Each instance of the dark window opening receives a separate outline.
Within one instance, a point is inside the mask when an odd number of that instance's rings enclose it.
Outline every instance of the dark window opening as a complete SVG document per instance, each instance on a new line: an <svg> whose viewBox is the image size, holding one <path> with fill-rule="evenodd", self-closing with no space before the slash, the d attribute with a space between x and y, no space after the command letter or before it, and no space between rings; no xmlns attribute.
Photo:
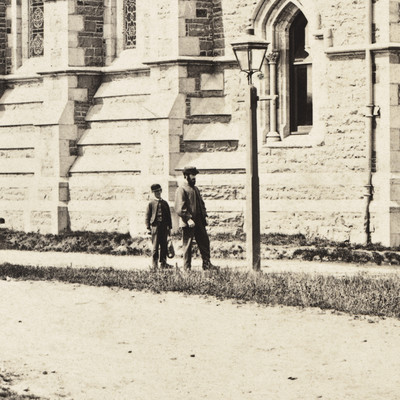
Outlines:
<svg viewBox="0 0 400 400"><path fill-rule="evenodd" d="M313 117L312 112L312 65L310 56L307 45L307 21L303 14L299 12L292 24L289 31L290 43L290 48L289 52L290 58L290 128L292 133L308 133L311 129Z"/></svg>
<svg viewBox="0 0 400 400"><path fill-rule="evenodd" d="M207 18L207 10L205 9L196 9L196 17L199 18Z"/></svg>

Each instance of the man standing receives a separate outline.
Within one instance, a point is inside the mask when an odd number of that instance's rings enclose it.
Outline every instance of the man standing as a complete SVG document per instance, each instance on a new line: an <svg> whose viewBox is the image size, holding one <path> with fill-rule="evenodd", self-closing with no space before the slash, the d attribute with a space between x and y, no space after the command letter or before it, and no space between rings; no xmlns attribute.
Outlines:
<svg viewBox="0 0 400 400"><path fill-rule="evenodd" d="M183 250L184 270L191 270L192 246L193 238L195 238L200 251L203 263L202 266L204 270L214 270L219 268L211 264L210 259L210 243L206 228L207 222L206 220L207 214L204 202L200 194L199 189L195 186L196 180L196 176L199 172L196 167L188 166L183 169L183 173L185 181L177 190L175 198L175 210L180 218L179 225L182 229L183 241Z"/></svg>
<svg viewBox="0 0 400 400"><path fill-rule="evenodd" d="M171 268L172 266L167 263L167 240L172 227L171 215L169 206L167 202L161 198L162 187L158 184L154 184L150 186L154 197L149 202L146 211L145 222L148 233L152 235L152 243L153 247L152 252L152 267L157 270L158 266L158 259L160 260L161 268Z"/></svg>

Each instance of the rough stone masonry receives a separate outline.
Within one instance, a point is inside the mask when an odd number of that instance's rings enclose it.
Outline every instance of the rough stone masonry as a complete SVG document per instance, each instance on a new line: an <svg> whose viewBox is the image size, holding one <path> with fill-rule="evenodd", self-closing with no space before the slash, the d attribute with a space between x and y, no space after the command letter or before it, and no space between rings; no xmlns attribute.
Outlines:
<svg viewBox="0 0 400 400"><path fill-rule="evenodd" d="M367 228L372 241L394 246L400 244L400 100L400 2L389 0L298 0L153 0L31 0L22 2L0 1L0 210L8 228L57 234L66 230L96 230L119 231L139 235L144 231L143 215L151 184L157 182L163 186L165 196L173 208L174 192L181 179L183 165L194 164L201 172L198 182L207 203L211 232L243 232L245 199L246 109L243 101L247 90L246 76L238 70L231 45L249 27L270 43L261 73L253 77L260 96L274 95L275 101L259 101L258 106L259 164L262 232L299 233L336 240L365 241Z"/></svg>

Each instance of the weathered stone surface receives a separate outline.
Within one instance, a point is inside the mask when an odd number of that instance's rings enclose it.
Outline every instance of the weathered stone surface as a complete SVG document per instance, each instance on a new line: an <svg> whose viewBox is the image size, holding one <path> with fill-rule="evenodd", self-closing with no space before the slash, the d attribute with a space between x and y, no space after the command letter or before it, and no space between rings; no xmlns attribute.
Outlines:
<svg viewBox="0 0 400 400"><path fill-rule="evenodd" d="M270 233L275 233L294 234L301 233L310 237L322 237L340 241L349 240L353 242L360 242L359 233L363 231L363 219L361 213L347 213L343 212L339 213L301 212L293 212L288 211L284 212L279 212L267 213L262 220L262 224L261 228L263 232ZM306 218L307 224L302 223Z"/></svg>
<svg viewBox="0 0 400 400"><path fill-rule="evenodd" d="M22 231L26 229L26 225L24 219L24 211L22 210L3 210L0 212L0 216L5 219L5 222L4 227L5 227L19 231Z"/></svg>
<svg viewBox="0 0 400 400"><path fill-rule="evenodd" d="M108 231L129 232L129 218L128 213L119 213L115 212L111 213L98 213L88 211L84 212L79 212L72 211L70 214L70 219L71 229L77 231Z"/></svg>
<svg viewBox="0 0 400 400"><path fill-rule="evenodd" d="M250 25L255 27L256 33L271 42L269 50L275 52L253 81L261 98L269 93L272 83L276 82L276 127L278 144L265 143L273 120L270 102L258 102L258 140L262 230L266 232L304 233L333 239L359 241L363 231L365 185L367 181L368 120L365 116L368 100L365 52L366 38L366 0L322 1L198 0L137 0L134 18L134 46L125 44L123 1L82 0L45 2L45 24L44 57L28 57L29 14L17 1L0 6L0 73L14 72L0 86L0 200L17 212L15 225L27 229L55 231L71 221L71 229L140 231L150 183L159 182L165 189L164 193L173 207L173 196L184 165L193 164L200 168L199 184L210 211L210 229L218 231L243 229L246 140L248 135L246 102L247 84L245 73L239 73L230 44ZM399 53L398 2L373 1L374 10L372 23L374 99L376 117L373 122L373 192L371 227L374 239L388 244L400 242L398 171L400 148ZM312 61L313 126L301 135L292 135L290 127L290 88L288 50L285 45L290 23L300 10L308 21L306 47ZM32 176L32 183L12 183L17 175ZM277 70L275 82L271 77L273 64ZM37 208L35 202L46 204L46 209ZM66 184L61 195L60 184Z"/></svg>
<svg viewBox="0 0 400 400"><path fill-rule="evenodd" d="M70 191L71 195L70 200L86 201L97 200L131 200L135 198L135 187L125 186L102 186L90 187L86 186L76 187L76 186Z"/></svg>
<svg viewBox="0 0 400 400"><path fill-rule="evenodd" d="M49 211L31 211L30 216L30 223L32 227L35 227L35 230L39 229L43 232L50 233L51 231L52 217L52 213Z"/></svg>
<svg viewBox="0 0 400 400"><path fill-rule="evenodd" d="M0 200L15 201L23 201L28 199L29 192L29 188L27 187L11 187L13 186L7 187L1 186L0 189Z"/></svg>

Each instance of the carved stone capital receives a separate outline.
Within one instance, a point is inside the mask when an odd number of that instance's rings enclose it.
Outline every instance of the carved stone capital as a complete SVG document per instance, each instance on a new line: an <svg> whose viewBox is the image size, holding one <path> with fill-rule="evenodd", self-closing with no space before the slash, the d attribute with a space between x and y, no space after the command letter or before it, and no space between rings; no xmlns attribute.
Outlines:
<svg viewBox="0 0 400 400"><path fill-rule="evenodd" d="M276 64L279 58L279 51L275 51L277 50L271 52L266 55L266 59L268 60L269 64Z"/></svg>

